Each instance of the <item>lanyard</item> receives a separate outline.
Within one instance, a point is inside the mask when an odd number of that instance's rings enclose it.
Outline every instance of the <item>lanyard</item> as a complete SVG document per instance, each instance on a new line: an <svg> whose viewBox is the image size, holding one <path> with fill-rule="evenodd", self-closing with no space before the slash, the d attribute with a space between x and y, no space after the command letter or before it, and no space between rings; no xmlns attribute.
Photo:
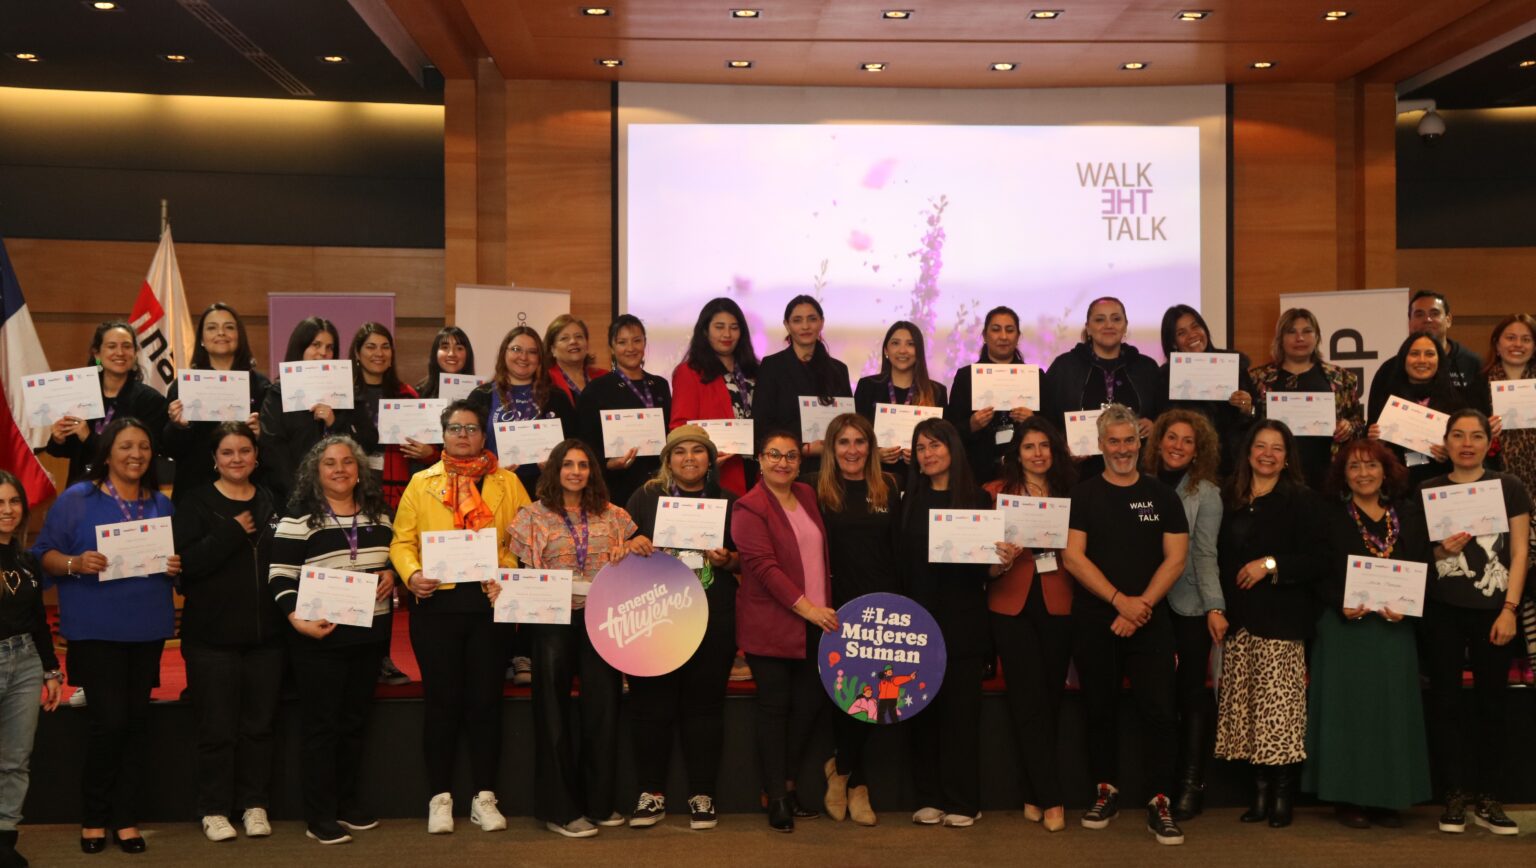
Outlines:
<svg viewBox="0 0 1536 868"><path fill-rule="evenodd" d="M642 378L639 386L620 370L618 374L621 381L637 399L641 401L645 408L650 409L655 407L655 399L648 383Z"/></svg>
<svg viewBox="0 0 1536 868"><path fill-rule="evenodd" d="M590 536L587 515L584 509L580 509L581 535L577 535L575 527L563 507L561 508L560 515L572 537L575 547L576 558L579 571L585 572L589 550Z"/></svg>
<svg viewBox="0 0 1536 868"><path fill-rule="evenodd" d="M142 520L144 518L145 504L142 497L134 502L134 511L130 512L127 501L122 498L112 482L108 477L104 482L108 493L114 498L126 521Z"/></svg>
<svg viewBox="0 0 1536 868"><path fill-rule="evenodd" d="M736 388L733 398L733 403L739 404L740 412L739 418L751 418L752 402L750 391L750 386L745 375L737 364L728 374Z"/></svg>
<svg viewBox="0 0 1536 868"><path fill-rule="evenodd" d="M101 435L106 428L112 421L115 415L116 407L115 399L111 406L107 407L104 417L94 424L94 434Z"/></svg>
<svg viewBox="0 0 1536 868"><path fill-rule="evenodd" d="M1106 404L1114 403L1115 399L1116 379L1116 369L1101 368L1106 391Z"/></svg>
<svg viewBox="0 0 1536 868"><path fill-rule="evenodd" d="M891 404L902 404L906 402L898 399L897 390L892 381L889 378L887 381L888 395ZM908 395L910 395L910 390L908 390Z"/></svg>
<svg viewBox="0 0 1536 868"><path fill-rule="evenodd" d="M583 391L583 389L577 386L572 377L556 364L556 369L568 385L574 399L579 398Z"/></svg>
<svg viewBox="0 0 1536 868"><path fill-rule="evenodd" d="M338 516L327 502L326 507L327 512L343 532L347 539L350 553L350 559L354 562L358 561L359 551L359 532L357 524L357 513L352 514L352 521L350 529L343 527Z"/></svg>

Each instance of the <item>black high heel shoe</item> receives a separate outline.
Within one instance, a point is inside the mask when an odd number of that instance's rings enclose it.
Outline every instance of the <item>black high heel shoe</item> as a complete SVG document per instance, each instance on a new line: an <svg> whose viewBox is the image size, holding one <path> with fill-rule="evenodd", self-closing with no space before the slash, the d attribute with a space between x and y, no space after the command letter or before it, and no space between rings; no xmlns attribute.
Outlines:
<svg viewBox="0 0 1536 868"><path fill-rule="evenodd" d="M786 796L793 817L797 819L815 819L820 817L820 812L814 809L805 807L800 803L796 790L790 790Z"/></svg>
<svg viewBox="0 0 1536 868"><path fill-rule="evenodd" d="M769 822L771 828L776 831L783 832L794 832L794 817L789 798L775 798L769 800L768 806Z"/></svg>
<svg viewBox="0 0 1536 868"><path fill-rule="evenodd" d="M120 837L115 830L111 833L122 852L129 854L138 854L146 852L147 848L146 842L142 835L134 837Z"/></svg>
<svg viewBox="0 0 1536 868"><path fill-rule="evenodd" d="M106 836L94 838L87 837L82 834L80 841L80 846L83 853L88 854L97 854L104 851L107 843Z"/></svg>

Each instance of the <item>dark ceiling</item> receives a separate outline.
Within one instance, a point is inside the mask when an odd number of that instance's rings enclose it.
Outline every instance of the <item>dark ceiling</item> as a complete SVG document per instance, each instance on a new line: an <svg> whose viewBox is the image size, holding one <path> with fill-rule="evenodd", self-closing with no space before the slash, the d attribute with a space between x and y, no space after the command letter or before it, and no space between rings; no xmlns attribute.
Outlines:
<svg viewBox="0 0 1536 868"><path fill-rule="evenodd" d="M424 89L345 0L120 0L117 11L97 11L89 0L0 0L0 86L102 91L406 103L441 103L441 93L433 71ZM191 62L174 64L159 58L164 54L185 54ZM328 65L318 58L327 55L342 55L348 62ZM18 51L36 54L40 62L16 61Z"/></svg>
<svg viewBox="0 0 1536 868"><path fill-rule="evenodd" d="M1439 109L1461 109L1536 106L1536 63L1526 67L1519 66L1522 61L1536 61L1536 34L1511 44L1451 73L1401 96L1406 99L1435 99Z"/></svg>

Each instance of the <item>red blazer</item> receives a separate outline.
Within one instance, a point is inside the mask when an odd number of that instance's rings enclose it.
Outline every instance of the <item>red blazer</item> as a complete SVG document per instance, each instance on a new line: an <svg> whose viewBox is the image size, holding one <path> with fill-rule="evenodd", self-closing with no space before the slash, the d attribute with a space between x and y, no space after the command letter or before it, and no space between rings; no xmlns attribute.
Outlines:
<svg viewBox="0 0 1536 868"><path fill-rule="evenodd" d="M672 415L669 421L669 430L699 419L730 419L736 416L723 376L706 384L700 381L698 372L685 362L678 365L672 373ZM744 462L741 456L732 456L718 466L718 480L721 487L741 496L746 495Z"/></svg>
<svg viewBox="0 0 1536 868"><path fill-rule="evenodd" d="M987 603L989 611L1012 617L1023 611L1036 576L1033 554L1027 547L1018 556L1009 570L988 585ZM1047 612L1052 615L1062 616L1071 614L1074 579L1059 565L1058 569L1038 576ZM996 480L982 487L994 497L1002 491L1003 481Z"/></svg>
<svg viewBox="0 0 1536 868"><path fill-rule="evenodd" d="M807 622L791 609L804 594L805 582L797 539L782 505L762 481L734 503L732 517L732 536L741 558L741 574L736 603L737 646L747 653L784 658L805 659ZM793 483L793 491L801 507L822 531L825 563L831 564L825 544L825 531L814 491L808 484Z"/></svg>

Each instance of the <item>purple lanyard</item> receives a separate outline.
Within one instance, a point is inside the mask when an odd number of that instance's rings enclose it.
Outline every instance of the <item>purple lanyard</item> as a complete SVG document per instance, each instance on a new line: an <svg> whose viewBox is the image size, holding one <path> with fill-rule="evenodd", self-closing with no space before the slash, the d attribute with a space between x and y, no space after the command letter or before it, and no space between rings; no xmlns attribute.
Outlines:
<svg viewBox="0 0 1536 868"><path fill-rule="evenodd" d="M115 415L116 405L114 400L113 406L108 407L103 418L93 425L94 434L98 435L102 434L105 429L112 421Z"/></svg>
<svg viewBox="0 0 1536 868"><path fill-rule="evenodd" d="M556 369L568 385L573 398L579 398L584 389L578 387L570 376L563 369L556 365Z"/></svg>
<svg viewBox="0 0 1536 868"><path fill-rule="evenodd" d="M640 400L646 409L655 408L655 400L652 392L642 373L641 385L637 387L634 382L620 370L618 374L621 381L636 398Z"/></svg>
<svg viewBox="0 0 1536 868"><path fill-rule="evenodd" d="M560 515L572 537L575 547L575 554L579 571L585 572L589 550L590 536L587 515L584 509L580 509L581 533L578 537L574 525L562 507Z"/></svg>
<svg viewBox="0 0 1536 868"><path fill-rule="evenodd" d="M327 512L346 536L348 543L351 561L356 562L359 556L359 535L357 514L353 513L351 528L343 527L337 515L327 502L326 508Z"/></svg>
<svg viewBox="0 0 1536 868"><path fill-rule="evenodd" d="M892 381L888 378L887 382L888 394L891 404L901 404L906 402L899 400L896 390ZM910 389L908 393L910 396Z"/></svg>
<svg viewBox="0 0 1536 868"><path fill-rule="evenodd" d="M1116 381L1115 370L1101 368L1106 390L1106 405L1114 402L1115 397Z"/></svg>
<svg viewBox="0 0 1536 868"><path fill-rule="evenodd" d="M134 511L130 512L127 501L121 497L111 480L107 477L104 482L106 489L116 502L126 521L141 520L145 518L145 501L142 497L134 502Z"/></svg>
<svg viewBox="0 0 1536 868"><path fill-rule="evenodd" d="M752 403L749 385L745 376L738 365L730 371L728 375L736 386L736 392L741 410L741 418L751 418Z"/></svg>

